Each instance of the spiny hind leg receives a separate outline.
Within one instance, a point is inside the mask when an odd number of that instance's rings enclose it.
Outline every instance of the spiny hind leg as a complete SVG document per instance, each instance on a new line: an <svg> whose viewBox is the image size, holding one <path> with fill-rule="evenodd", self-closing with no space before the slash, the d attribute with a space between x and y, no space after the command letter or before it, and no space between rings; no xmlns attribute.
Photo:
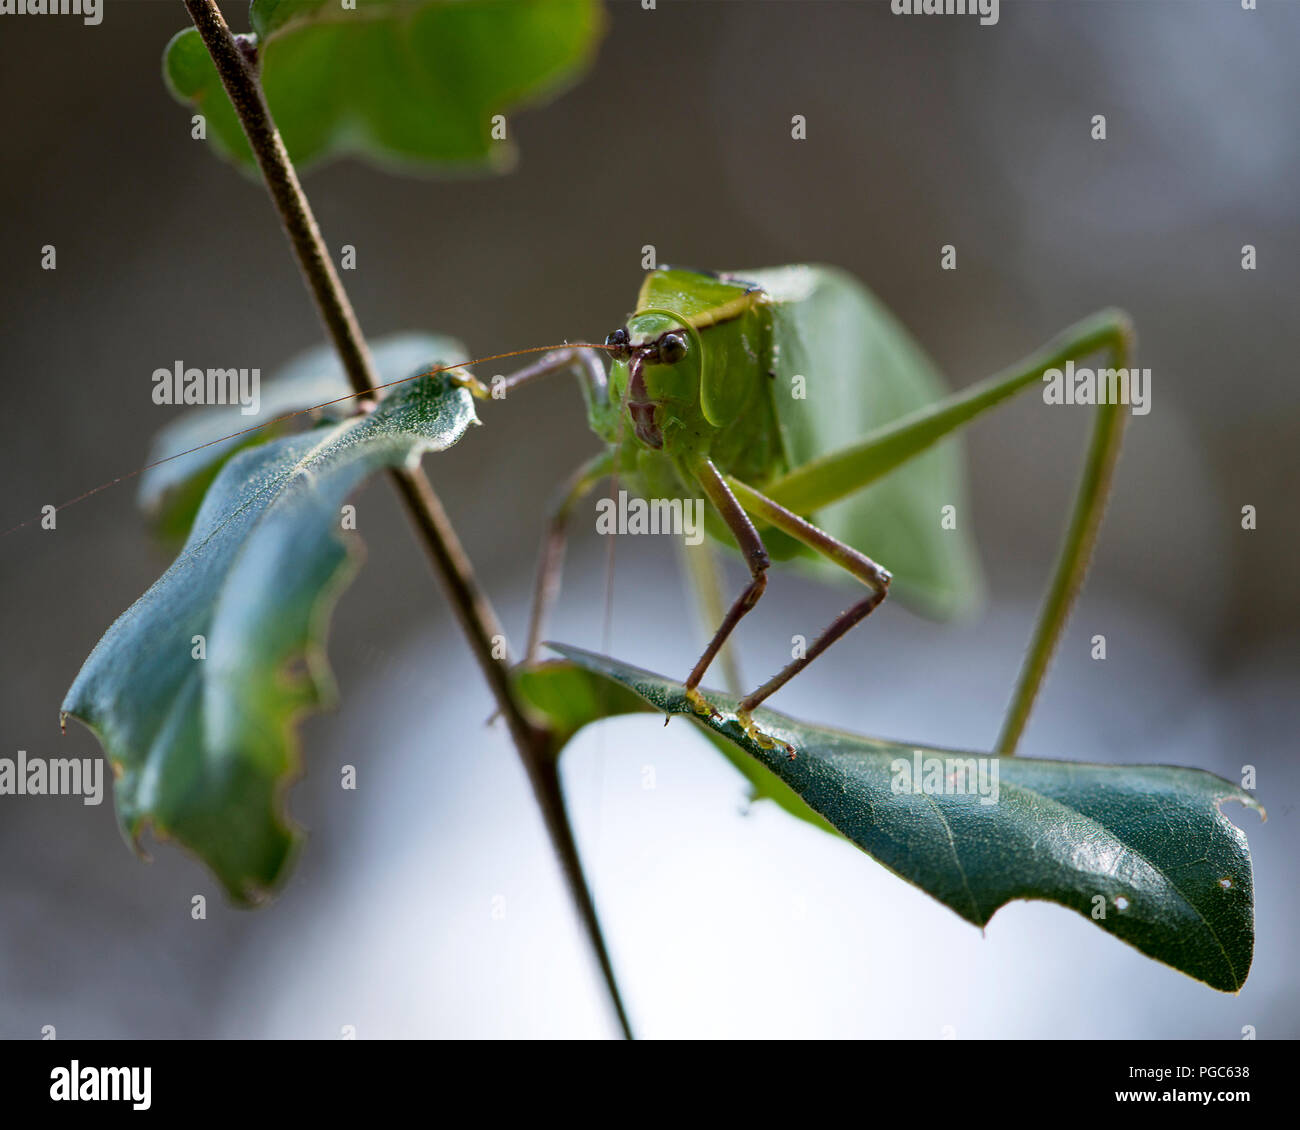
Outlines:
<svg viewBox="0 0 1300 1130"><path fill-rule="evenodd" d="M1006 370L924 409L886 425L864 440L818 459L816 467L799 467L770 487L788 497L791 490L802 499L801 509L814 510L857 492L1024 389L1039 387L1042 376L1104 349L1114 370L1132 373L1134 332L1130 319L1122 311L1111 309L1093 315L1063 332L1029 357ZM1012 756L1024 731L1033 703L1058 645L1093 552L1101 519L1110 493L1126 415L1118 398L1110 397L1097 406L1092 435L1068 525L994 751ZM730 482L739 499L752 513L759 514L739 483Z"/></svg>
<svg viewBox="0 0 1300 1130"><path fill-rule="evenodd" d="M750 571L750 582L732 604L685 682L686 697L696 713L708 717L720 717L719 713L697 689L710 665L741 619L755 606L765 590L770 559L758 532L712 462L705 457L695 468L696 477L706 496L721 516L736 539Z"/></svg>
<svg viewBox="0 0 1300 1130"><path fill-rule="evenodd" d="M886 597L891 579L890 573L868 557L737 480L731 480L737 496L746 510L795 538L862 581L870 590L868 594L833 620L806 651L741 701L737 710L738 720L747 733L766 748L771 748L771 740L764 742L752 718L753 709L787 683L874 610ZM787 745L793 758L795 752Z"/></svg>

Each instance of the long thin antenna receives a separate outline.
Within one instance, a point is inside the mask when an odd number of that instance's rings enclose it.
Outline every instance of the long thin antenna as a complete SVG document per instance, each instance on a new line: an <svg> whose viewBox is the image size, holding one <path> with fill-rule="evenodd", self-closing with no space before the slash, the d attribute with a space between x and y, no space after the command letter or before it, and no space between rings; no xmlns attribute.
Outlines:
<svg viewBox="0 0 1300 1130"><path fill-rule="evenodd" d="M375 392L445 371L473 366L518 356L567 348L608 349L603 345L580 342L533 347L500 353L458 363L438 366L392 381L383 383L361 392L352 392L331 400L287 413L152 462L110 480L54 507L53 512L59 512L109 488L161 465L205 449L282 422L346 401L372 397ZM44 519L44 513L41 517L28 519L0 533L1 538Z"/></svg>

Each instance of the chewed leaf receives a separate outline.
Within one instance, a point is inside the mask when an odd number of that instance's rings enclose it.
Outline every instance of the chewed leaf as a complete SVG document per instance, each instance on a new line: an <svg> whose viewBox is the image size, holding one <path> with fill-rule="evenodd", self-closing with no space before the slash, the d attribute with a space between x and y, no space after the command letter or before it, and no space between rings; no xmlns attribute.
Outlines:
<svg viewBox="0 0 1300 1130"><path fill-rule="evenodd" d="M302 712L324 705L334 694L323 646L332 603L355 571L341 510L347 497L371 472L410 464L425 452L443 450L458 440L475 418L470 394L441 375L401 384L369 415L270 441L232 457L209 489L184 548L165 574L110 627L82 667L61 708L95 731L116 774L115 799L123 831L135 841L147 826L197 852L237 901L255 901L281 882L298 836L284 813L284 791L298 768L294 726Z"/></svg>
<svg viewBox="0 0 1300 1130"><path fill-rule="evenodd" d="M259 55L261 84L290 156L299 168L334 156L355 155L379 164L424 169L505 169L514 161L512 133L497 116L545 100L576 79L591 61L605 25L600 0L360 0L347 8L335 0L252 0L250 18ZM209 138L219 150L249 170L254 168L251 149L197 30L188 27L173 38L164 54L164 76L174 96L205 116Z"/></svg>
<svg viewBox="0 0 1300 1130"><path fill-rule="evenodd" d="M1015 899L1043 899L1071 908L1140 951L1222 991L1238 991L1245 982L1254 952L1252 866L1245 834L1220 811L1225 800L1260 809L1251 794L1202 770L1160 766L1105 765L1009 758L906 745L809 725L769 710L755 711L755 721L778 745L769 749L748 737L734 718L735 700L721 693L706 692L723 716L706 720L693 713L680 684L614 660L572 647L552 645L593 680L635 693L653 710L688 716L747 755L859 848L969 921L983 927L1000 907ZM581 704L615 703L606 713L587 709L587 721L622 711L626 701L590 690L569 700L560 734L576 733ZM779 742L795 747L790 758Z"/></svg>
<svg viewBox="0 0 1300 1130"><path fill-rule="evenodd" d="M241 403L193 408L157 433L138 492L138 503L162 539L178 544L187 535L205 493L224 463L241 449L263 443L295 427L299 420L278 418L323 404L319 417L338 419L354 414L356 402L348 397L352 390L334 347L322 344L304 352L260 384L257 411L246 414ZM425 369L466 360L465 348L454 339L426 333L402 333L371 342L372 360L381 385L399 380Z"/></svg>

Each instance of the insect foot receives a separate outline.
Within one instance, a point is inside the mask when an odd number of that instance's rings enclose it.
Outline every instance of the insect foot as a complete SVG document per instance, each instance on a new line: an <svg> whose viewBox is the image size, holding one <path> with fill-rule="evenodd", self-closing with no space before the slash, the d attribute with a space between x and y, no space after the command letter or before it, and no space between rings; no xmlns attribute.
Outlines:
<svg viewBox="0 0 1300 1130"><path fill-rule="evenodd" d="M786 751L790 760L794 760L797 755L795 747L789 743L774 738L763 731L754 721L751 715L745 711L738 711L737 720L748 737L763 749L774 749L779 745Z"/></svg>
<svg viewBox="0 0 1300 1130"><path fill-rule="evenodd" d="M719 718L723 717L704 697L696 688L687 688L685 694L688 702L695 713L706 718Z"/></svg>
<svg viewBox="0 0 1300 1130"><path fill-rule="evenodd" d="M483 382L463 368L458 367L444 370L451 384L465 388L478 400L492 399L492 392Z"/></svg>

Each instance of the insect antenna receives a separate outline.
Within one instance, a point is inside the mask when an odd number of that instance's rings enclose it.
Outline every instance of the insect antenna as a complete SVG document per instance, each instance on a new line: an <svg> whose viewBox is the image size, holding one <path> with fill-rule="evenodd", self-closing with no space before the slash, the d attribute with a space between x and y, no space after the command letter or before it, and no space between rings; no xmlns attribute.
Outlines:
<svg viewBox="0 0 1300 1130"><path fill-rule="evenodd" d="M257 424L154 461L118 476L53 507L52 512L57 513L90 497L159 466L265 428L338 404L353 400L364 400L381 391L425 377L448 371L524 355L577 347L604 350L609 349L605 344L579 343L564 343L513 350L452 364L439 365L399 379L379 384L362 392L354 392L317 404L283 414ZM0 532L0 537L4 537L44 519L47 515L43 512L41 516L28 519Z"/></svg>

